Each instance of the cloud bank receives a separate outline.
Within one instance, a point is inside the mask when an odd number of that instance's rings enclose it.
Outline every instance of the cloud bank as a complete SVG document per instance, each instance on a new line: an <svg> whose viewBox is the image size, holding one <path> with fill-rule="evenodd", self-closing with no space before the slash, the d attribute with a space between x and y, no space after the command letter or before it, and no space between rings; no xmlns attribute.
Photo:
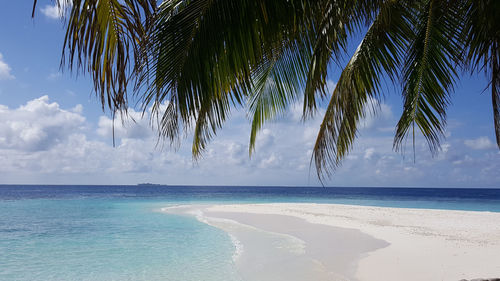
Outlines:
<svg viewBox="0 0 500 281"><path fill-rule="evenodd" d="M118 118L114 123L116 146L112 145L113 120L106 116L101 116L95 125L85 119L81 104L71 108L63 108L47 96L42 96L16 108L0 105L0 175L3 183L121 184L134 184L140 182L151 182L167 184L254 185L319 185L314 168L310 164L312 150L321 118L317 118L305 123L300 121L301 106L295 104L286 116L265 126L258 136L255 153L249 158L248 147L250 125L243 112L233 112L231 120L210 144L200 160L193 162L190 151L191 140L189 133L179 148L173 149L167 145L158 145L156 134L150 127L147 114L144 119L141 112L130 111L130 115L135 121L128 119L123 122ZM394 124L395 119L389 106L382 103L378 117L367 116L354 148L342 165L325 184L332 186L408 186L465 187L497 186L500 181L500 154L487 135L473 139L449 138L436 158L431 156L425 142L417 137L416 160L412 155L401 155L392 150L392 132L384 129Z"/></svg>

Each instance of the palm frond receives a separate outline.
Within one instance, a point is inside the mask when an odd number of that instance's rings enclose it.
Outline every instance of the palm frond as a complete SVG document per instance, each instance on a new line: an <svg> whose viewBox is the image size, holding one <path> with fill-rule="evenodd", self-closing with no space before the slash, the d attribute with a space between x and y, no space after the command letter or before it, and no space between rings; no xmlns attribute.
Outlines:
<svg viewBox="0 0 500 281"><path fill-rule="evenodd" d="M401 150L403 142L411 130L413 137L413 147L415 152L415 125L426 139L431 151L435 153L440 147L440 141L443 136L446 122L446 110L457 74L455 69L459 63L461 52L463 48L458 38L460 32L463 27L463 22L458 16L460 9L455 1L429 0L431 1L423 1L422 7L416 16L414 24L415 32L405 63L405 68L403 72L403 83L404 109L401 117L397 125L394 146L396 150Z"/></svg>
<svg viewBox="0 0 500 281"><path fill-rule="evenodd" d="M303 119L306 119L314 115L317 107L317 95L322 99L327 96L327 90L326 86L327 82L328 68L333 61L339 64L346 51L348 37L354 33L359 31L366 23L372 22L378 10L383 3L381 0L338 0L336 1L318 1L312 13L318 17L314 19L318 24L313 26L315 29L315 36L313 54L308 71L308 77L304 93Z"/></svg>
<svg viewBox="0 0 500 281"><path fill-rule="evenodd" d="M242 105L253 90L254 74L267 58L277 57L282 44L288 40L293 42L293 38L303 30L297 16L304 7L295 5L297 1L241 1L236 4L232 1L226 0L213 1L205 0L196 1L166 1L160 8L157 25L150 42L156 42L148 56L148 65L141 78L142 87L147 83L147 93L144 100L144 105L170 100L175 96L176 110L184 128L189 127L195 120L195 134L193 149L195 156L202 151L206 143L222 125L232 105ZM163 132L178 132L166 128Z"/></svg>
<svg viewBox="0 0 500 281"><path fill-rule="evenodd" d="M492 101L494 120L494 125L496 136L497 145L500 149L500 43L499 41L495 42L494 48L496 48L496 52L492 56L492 79L491 83L492 91Z"/></svg>
<svg viewBox="0 0 500 281"><path fill-rule="evenodd" d="M297 101L307 78L307 70L311 55L310 49L305 46L299 46L308 39L292 42L283 42L277 57L267 59L253 71L254 86L251 93L248 98L248 115L252 121L251 126L249 149L250 156L255 147L256 137L258 132L266 121L271 120L285 113L290 103Z"/></svg>
<svg viewBox="0 0 500 281"><path fill-rule="evenodd" d="M34 0L33 4L32 13L32 19L35 15L35 13L37 4L37 0Z"/></svg>
<svg viewBox="0 0 500 281"><path fill-rule="evenodd" d="M371 98L378 99L380 92L380 77L385 73L394 79L399 65L402 52L406 48L410 31L409 18L411 18L411 9L404 4L397 1L388 1L381 6L380 10L365 36L342 73L333 92L317 137L312 158L315 164L319 179L326 177L340 165L342 160L351 148L357 132L359 122L365 115L365 109Z"/></svg>
<svg viewBox="0 0 500 281"><path fill-rule="evenodd" d="M61 66L67 65L70 70L81 69L91 73L94 83L94 89L100 97L103 108L107 104L112 111L127 109L127 98L126 93L130 77L137 67L142 64L139 60L143 41L144 43L147 36L148 30L156 9L156 0L129 0L125 1L111 0L73 0L70 13L68 19L66 36L65 36Z"/></svg>
<svg viewBox="0 0 500 281"><path fill-rule="evenodd" d="M349 15L345 8L337 6L343 1L328 1L325 7L321 7L323 11L319 13L325 16L319 19L320 23L318 28L317 37L315 40L313 55L309 64L308 75L304 92L303 114L305 118L312 116L316 109L316 96L324 97L327 95L326 90L326 82L328 70L328 66L334 56L338 60L345 50L348 35L346 26L349 22L348 19Z"/></svg>
<svg viewBox="0 0 500 281"><path fill-rule="evenodd" d="M491 90L493 111L494 123L497 145L500 149L500 23L497 18L500 13L500 1L474 1L470 0L466 2L467 14L464 32L464 45L468 47L466 55L466 65L472 70L483 70L489 77Z"/></svg>
<svg viewBox="0 0 500 281"><path fill-rule="evenodd" d="M60 6L71 2L61 64L73 70L91 73L95 90L104 108L109 107L113 113L126 110L128 105L127 92L132 87L146 110L152 107L160 136L176 144L181 132L185 132L194 125L193 156L198 157L229 116L232 108L246 105L252 122L249 153L254 149L257 133L265 122L284 113L291 103L299 99L298 93L304 93L303 119L312 116L316 110L318 101L328 96L326 85L330 65L335 62L339 65L350 37L369 27L363 39L343 70L332 95L317 138L312 157L320 179L334 171L351 149L358 130L358 125L371 101L380 99L382 79L386 76L394 82L400 77L403 87L404 109L397 126L393 145L396 150L401 150L405 139L412 133L415 146L415 127L423 133L432 152L437 152L446 125L446 111L457 74L456 67L460 62L473 70L485 70L490 80L497 143L500 148L500 22L496 19L500 11L500 2L495 0L415 0L321 0L315 1L293 0L165 0L158 6L156 0L53 0ZM33 16L37 4L33 1Z"/></svg>

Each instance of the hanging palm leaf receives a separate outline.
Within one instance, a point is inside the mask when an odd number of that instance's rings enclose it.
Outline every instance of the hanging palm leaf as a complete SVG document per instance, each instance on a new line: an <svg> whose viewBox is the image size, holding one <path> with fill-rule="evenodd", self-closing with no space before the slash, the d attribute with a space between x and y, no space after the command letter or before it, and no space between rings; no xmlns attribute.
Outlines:
<svg viewBox="0 0 500 281"><path fill-rule="evenodd" d="M498 19L500 12L500 2L492 0L488 1L475 1L469 0L466 5L466 10L467 14L464 31L464 46L468 47L466 55L466 66L473 71L481 70L485 72L489 78L490 82L493 110L494 123L497 145L500 149L500 23Z"/></svg>
<svg viewBox="0 0 500 281"><path fill-rule="evenodd" d="M458 38L463 25L460 15L460 6L454 1L431 0L423 2L414 19L415 32L405 63L403 74L403 81L404 109L401 117L397 125L394 145L395 149L401 149L403 141L411 130L413 138L413 147L415 147L415 126L417 126L428 142L431 152L435 153L439 147L441 138L444 134L446 118L446 110L457 74L456 68L459 64L460 56L463 46Z"/></svg>
<svg viewBox="0 0 500 281"><path fill-rule="evenodd" d="M320 178L335 170L341 163L341 161L350 150L355 139L359 122L366 114L365 109L370 99L378 99L380 92L380 79L383 73L388 74L391 79L395 77L400 61L401 54L406 48L411 32L409 21L412 16L410 7L396 2L387 2L380 10L373 23L368 30L365 37L344 69L334 90L321 125L313 153L313 159L317 169L317 173Z"/></svg>
<svg viewBox="0 0 500 281"><path fill-rule="evenodd" d="M313 116L320 101L331 95L312 155L320 180L334 171L353 146L360 120L364 117L371 101L378 102L382 95L381 86L386 76L393 83L401 83L404 102L403 112L397 126L393 145L396 150L402 150L404 142L411 133L414 146L417 129L425 137L433 154L438 150L446 126L446 110L452 94L459 67L465 66L472 71L484 70L490 79L494 120L497 142L500 148L500 25L496 18L500 11L500 2L493 0L422 0L414 1L392 0L320 0L316 1L294 0L165 0L159 5L153 0L56 0L57 5L73 3L69 11L62 64L71 68L91 72L96 93L100 96L103 107L108 106L113 112L127 109L127 91L134 90L146 111L151 105L161 136L173 143L178 143L179 135L194 127L193 154L195 158L199 156L235 107L246 107L252 123L249 152L253 150L259 129L267 122L285 113L290 104L303 98L303 119ZM332 63L340 65L351 38L367 28L364 38L344 68L333 92L329 94L326 83Z"/></svg>

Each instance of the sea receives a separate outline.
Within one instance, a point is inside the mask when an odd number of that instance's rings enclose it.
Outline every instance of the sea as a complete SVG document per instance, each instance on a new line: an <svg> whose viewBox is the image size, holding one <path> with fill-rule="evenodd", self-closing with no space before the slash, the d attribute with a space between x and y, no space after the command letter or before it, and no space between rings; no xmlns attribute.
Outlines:
<svg viewBox="0 0 500 281"><path fill-rule="evenodd" d="M228 234L194 217L163 213L159 208L189 204L252 203L287 202L330 203L389 207L462 210L500 212L500 189L418 188L289 187L203 186L171 186L149 185L111 186L47 185L0 185L0 280L94 280L235 281L242 280L234 264L234 256L237 246Z"/></svg>

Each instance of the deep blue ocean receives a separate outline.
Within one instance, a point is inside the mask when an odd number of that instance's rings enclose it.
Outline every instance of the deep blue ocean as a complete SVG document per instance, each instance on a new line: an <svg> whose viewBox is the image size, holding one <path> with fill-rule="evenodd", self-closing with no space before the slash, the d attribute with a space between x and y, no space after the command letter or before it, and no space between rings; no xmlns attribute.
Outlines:
<svg viewBox="0 0 500 281"><path fill-rule="evenodd" d="M229 236L221 230L200 222L193 217L172 215L158 212L159 208L173 205L195 203L243 203L298 202L334 203L379 206L484 211L500 212L500 189L446 189L424 188L359 188L303 187L237 187L191 186L73 186L0 185L0 280L134 280L225 281L240 280L233 263L232 258L235 248Z"/></svg>

